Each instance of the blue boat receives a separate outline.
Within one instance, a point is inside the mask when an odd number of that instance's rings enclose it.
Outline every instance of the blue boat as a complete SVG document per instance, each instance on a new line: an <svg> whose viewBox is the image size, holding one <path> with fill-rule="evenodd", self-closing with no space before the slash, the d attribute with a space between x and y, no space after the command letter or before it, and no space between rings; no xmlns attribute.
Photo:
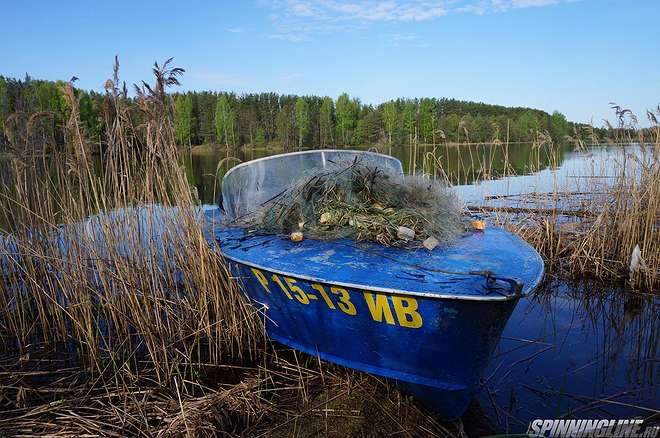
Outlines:
<svg viewBox="0 0 660 438"><path fill-rule="evenodd" d="M330 362L394 380L403 391L413 395L443 419L450 420L462 416L479 387L482 373L518 300L537 286L542 279L544 268L542 259L530 245L505 230L490 227L485 230L466 233L449 245L430 251L423 249L402 249L346 239L292 242L288 236L255 234L248 230L221 224L249 213L284 190L305 171L324 168L330 162L358 157L390 170L402 172L401 162L391 157L368 152L324 150L279 155L240 164L225 174L222 190L222 214L218 210L206 213L213 217L215 237L234 274L242 279L245 291L255 306L263 311L267 332L272 339L293 348Z"/></svg>

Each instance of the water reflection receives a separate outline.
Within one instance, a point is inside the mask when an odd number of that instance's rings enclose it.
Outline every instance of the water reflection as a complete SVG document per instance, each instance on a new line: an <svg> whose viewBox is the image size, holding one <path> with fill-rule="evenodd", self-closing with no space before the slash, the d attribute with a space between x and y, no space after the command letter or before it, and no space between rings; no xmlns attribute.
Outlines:
<svg viewBox="0 0 660 438"><path fill-rule="evenodd" d="M570 145L531 147L527 144L506 145L436 146L427 145L414 148L403 146L383 146L379 148L361 148L365 150L372 150L394 156L402 162L404 169L407 173L422 172L439 177L447 177L453 185L460 186L469 185L485 179L495 179L508 175L525 175L538 172L544 169L554 169L560 166L571 149ZM283 152L279 149L253 148L228 149L220 147L203 147L184 153L184 162L189 179L197 188L202 203L214 203L223 177L227 170L238 163Z"/></svg>
<svg viewBox="0 0 660 438"><path fill-rule="evenodd" d="M182 152L186 172L188 179L197 189L200 200L205 204L216 204L217 194L220 190L222 178L228 169L239 163L283 152L281 150L262 148L250 148L228 149L221 147L205 147L194 150Z"/></svg>
<svg viewBox="0 0 660 438"><path fill-rule="evenodd" d="M537 418L649 418L656 414L660 401L660 311L660 301L657 297L636 295L619 288L603 292L601 286L587 284L575 285L554 281L535 296L521 300L505 329L502 340L485 375L484 389L478 396L480 406L499 431L516 432L525 431L530 421Z"/></svg>

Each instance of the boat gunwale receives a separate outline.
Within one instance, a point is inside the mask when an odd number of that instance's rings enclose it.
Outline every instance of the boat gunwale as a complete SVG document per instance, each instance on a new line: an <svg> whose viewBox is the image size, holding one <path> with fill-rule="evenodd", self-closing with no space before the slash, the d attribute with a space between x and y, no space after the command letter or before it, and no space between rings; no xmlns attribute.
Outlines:
<svg viewBox="0 0 660 438"><path fill-rule="evenodd" d="M357 290L379 292L397 295L404 295L435 299L450 300L478 301L485 302L505 302L521 298L533 292L542 281L545 271L545 266L541 258L542 268L537 277L527 284L535 284L529 291L517 294L484 296L476 295L447 294L427 292L421 292L393 289L375 286L337 281L331 281L310 275L293 273L267 267L230 256L220 249L222 256L236 263L250 267L281 275L323 284L339 286ZM528 243L521 239L522 242L528 245Z"/></svg>

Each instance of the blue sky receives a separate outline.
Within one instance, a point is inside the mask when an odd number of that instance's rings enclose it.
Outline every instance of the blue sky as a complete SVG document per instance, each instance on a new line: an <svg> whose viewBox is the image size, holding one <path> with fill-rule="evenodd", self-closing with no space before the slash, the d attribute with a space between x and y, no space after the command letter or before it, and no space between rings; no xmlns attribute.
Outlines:
<svg viewBox="0 0 660 438"><path fill-rule="evenodd" d="M186 69L182 88L200 90L260 91L337 96L344 91L370 104L397 97L444 97L561 111L573 120L601 123L603 117L612 117L609 102L616 102L641 114L660 103L660 0L312 0L168 1L6 1L0 28L0 74L21 78L26 72L36 78L65 79L78 75L80 87L101 91L104 80L110 76L113 56L119 54L123 77L130 84L149 77L152 62L174 56L176 65Z"/></svg>

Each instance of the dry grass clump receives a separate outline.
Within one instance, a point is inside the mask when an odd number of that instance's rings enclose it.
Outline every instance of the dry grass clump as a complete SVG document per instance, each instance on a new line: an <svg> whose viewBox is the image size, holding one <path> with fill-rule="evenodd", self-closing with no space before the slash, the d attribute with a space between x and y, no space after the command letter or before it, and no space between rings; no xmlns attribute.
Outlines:
<svg viewBox="0 0 660 438"><path fill-rule="evenodd" d="M66 147L58 147L39 117L11 117L6 127L13 141L9 155L0 162L0 436L268 436L273 433L296 434L301 425L320 432L334 428L339 436L347 420L360 435L380 435L380 426L411 436L430 430L436 436L453 436L459 429L446 430L384 383L370 377L299 356L290 350L274 351L266 341L258 311L248 303L219 254L205 236L203 216L180 163L171 122L172 106L166 88L177 83L182 70L169 67L170 62L154 66L155 84L136 89L139 112L129 111L127 89L119 85L117 61L112 79L107 81L104 108L104 135L102 145L90 144L78 117L76 94L70 85L62 89L72 113L66 125ZM343 410L318 397L325 391L338 391L335 401L356 396L351 409ZM363 404L364 397L378 397L378 403ZM373 425L372 414L389 420ZM93 160L93 152L101 155L100 163Z"/></svg>
<svg viewBox="0 0 660 438"><path fill-rule="evenodd" d="M235 224L270 233L288 233L299 229L308 237L319 239L330 239L346 237L361 241L374 241L386 246L409 247L420 247L425 239L432 237L441 242L447 242L463 230L461 218L462 208L455 194L440 181L414 176L402 176L368 164L357 158L353 161L336 163L327 168L303 177L288 189L263 205L254 215L238 220ZM414 235L401 236L401 226L413 231Z"/></svg>
<svg viewBox="0 0 660 438"><path fill-rule="evenodd" d="M660 109L655 113L647 113L651 128L642 129L628 110L615 107L619 125L610 128L613 143L619 150L619 157L608 163L594 163L586 175L578 175L581 182L577 190L564 189L560 183L555 183L552 193L527 193L515 198L522 206L501 204L493 207L475 207L494 215L497 224L508 228L530 242L546 259L548 267L579 277L588 276L604 280L626 280L633 288L658 292L660 284L660 126L657 119ZM630 145L637 145L638 151L626 149ZM584 145L579 144L578 148L585 153ZM507 196L498 196L500 201Z"/></svg>
<svg viewBox="0 0 660 438"><path fill-rule="evenodd" d="M19 359L0 359L0 434L27 436L139 436L143 437L218 436L382 436L392 434L411 437L422 436L448 437L462 435L460 424L441 425L384 381L339 367L319 362L316 358L297 354L289 349L275 350L268 347L261 363L235 365L229 364L208 364L200 368L204 372L199 376L178 375L169 389L146 378L129 381L116 381L109 375L93 380L80 368L50 364L52 369L48 372L44 360L53 361L53 356L34 353L31 357Z"/></svg>
<svg viewBox="0 0 660 438"><path fill-rule="evenodd" d="M222 357L256 356L256 345L263 336L259 319L228 272L224 262L205 237L200 214L178 156L171 122L172 104L165 90L176 82L182 70L170 67L168 62L154 67L155 85L136 89L140 113L130 113L125 85L120 89L116 62L113 79L107 81L104 109L105 137L102 145L90 145L79 119L76 96L70 84L61 89L71 111L66 126L66 147L56 147L36 122L21 124L19 116L6 121L15 141L9 156L0 161L2 176L0 183L0 260L3 266L0 281L0 351L26 355L31 345L44 344L61 353L70 355L92 376L105 376L110 369L116 373L114 381L138 379L142 372L169 388L184 369L191 375L200 361L220 361ZM91 152L96 147L101 155L100 167L96 167Z"/></svg>

